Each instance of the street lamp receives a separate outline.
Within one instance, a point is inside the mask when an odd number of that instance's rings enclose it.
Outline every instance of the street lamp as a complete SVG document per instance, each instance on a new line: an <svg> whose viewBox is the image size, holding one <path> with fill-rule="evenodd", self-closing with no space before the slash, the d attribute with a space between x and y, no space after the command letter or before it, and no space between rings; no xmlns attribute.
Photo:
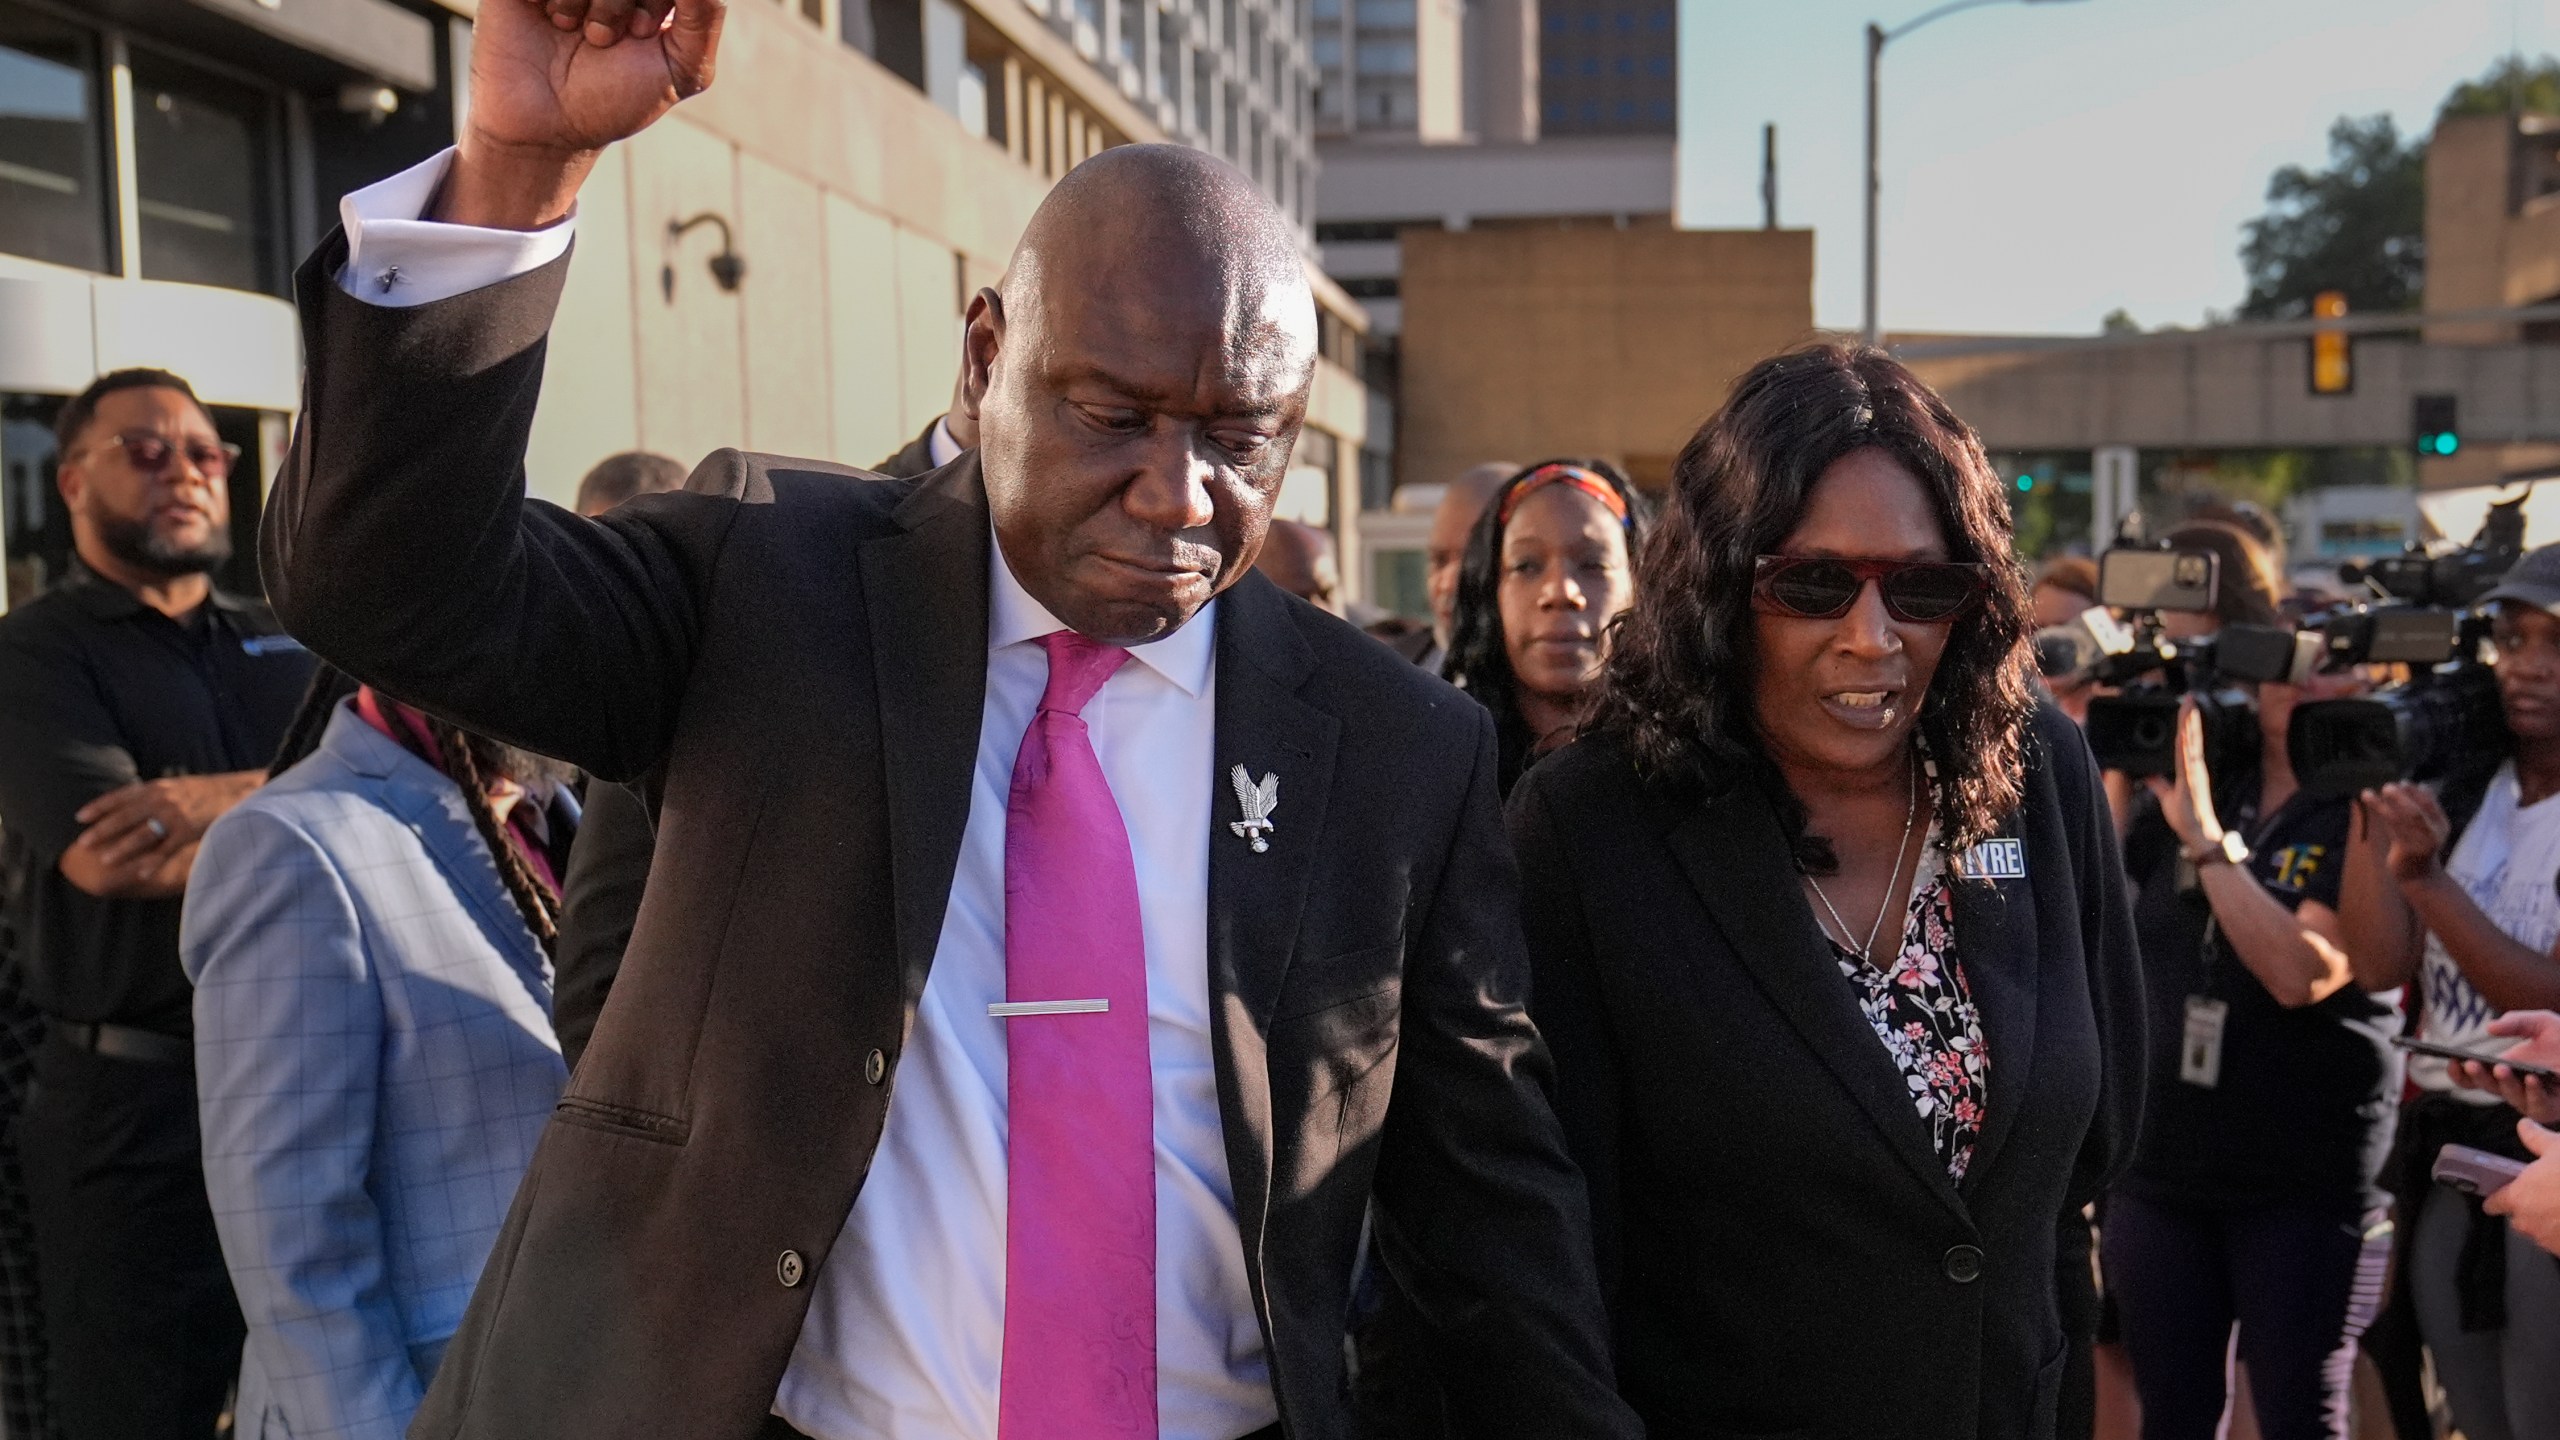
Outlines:
<svg viewBox="0 0 2560 1440"><path fill-rule="evenodd" d="M1880 191L1878 148L1878 104L1880 63L1886 44L1945 16L1982 6L2007 3L2069 3L2069 0L1951 0L1889 31L1871 22L1867 28L1866 111L1866 175L1864 221L1864 342L1871 346L1879 344L1878 271L1878 202Z"/></svg>

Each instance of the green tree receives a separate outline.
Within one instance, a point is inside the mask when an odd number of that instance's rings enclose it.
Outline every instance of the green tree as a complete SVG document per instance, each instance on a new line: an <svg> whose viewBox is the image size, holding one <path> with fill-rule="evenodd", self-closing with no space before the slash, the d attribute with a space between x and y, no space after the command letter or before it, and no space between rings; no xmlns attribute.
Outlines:
<svg viewBox="0 0 2560 1440"><path fill-rule="evenodd" d="M2340 117L2329 132L2329 168L2315 171L2291 164L2276 171L2268 185L2269 212L2245 224L2241 256L2251 287L2239 310L2243 319L2278 319L2306 317L2315 294L2332 289L2344 291L2354 313L2414 309L2423 291L2424 141L2403 141L2389 114L2363 118Z"/></svg>
<svg viewBox="0 0 2560 1440"><path fill-rule="evenodd" d="M2440 115L2490 115L2514 113L2560 114L2560 60L2547 55L2531 62L2512 55L2497 62L2478 80L2459 83L2444 101Z"/></svg>

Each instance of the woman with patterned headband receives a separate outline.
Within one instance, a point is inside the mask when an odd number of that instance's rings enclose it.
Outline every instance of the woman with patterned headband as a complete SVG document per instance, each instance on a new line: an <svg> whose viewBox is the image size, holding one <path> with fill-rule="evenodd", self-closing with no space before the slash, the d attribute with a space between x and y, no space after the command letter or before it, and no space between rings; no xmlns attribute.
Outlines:
<svg viewBox="0 0 2560 1440"><path fill-rule="evenodd" d="M1644 535L1648 511L1625 477L1601 460L1554 460L1527 467L1502 484L1473 528L1461 566L1450 658L1444 674L1495 713L1504 793L1538 757L1570 741L1602 674L1613 622L1634 598L1632 562Z"/></svg>

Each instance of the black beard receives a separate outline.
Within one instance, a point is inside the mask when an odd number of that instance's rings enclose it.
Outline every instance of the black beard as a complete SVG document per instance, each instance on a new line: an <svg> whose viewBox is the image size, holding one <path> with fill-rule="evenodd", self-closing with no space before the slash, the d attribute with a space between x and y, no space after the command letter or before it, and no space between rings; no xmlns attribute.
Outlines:
<svg viewBox="0 0 2560 1440"><path fill-rule="evenodd" d="M192 547L179 547L153 531L148 522L99 516L92 518L99 540L109 553L130 566L165 579L208 573L226 563L232 556L232 543L227 530L215 529L202 544Z"/></svg>

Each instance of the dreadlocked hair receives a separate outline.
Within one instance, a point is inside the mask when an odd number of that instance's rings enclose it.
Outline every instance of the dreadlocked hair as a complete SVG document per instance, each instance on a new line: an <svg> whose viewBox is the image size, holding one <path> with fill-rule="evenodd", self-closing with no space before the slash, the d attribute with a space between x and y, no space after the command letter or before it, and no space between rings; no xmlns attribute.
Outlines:
<svg viewBox="0 0 2560 1440"><path fill-rule="evenodd" d="M271 780L308 756L317 748L338 706L360 687L356 679L324 661L317 667L266 775Z"/></svg>
<svg viewBox="0 0 2560 1440"><path fill-rule="evenodd" d="M493 743L429 715L427 720L430 736L447 761L448 773L459 788L477 830L496 863L505 887L547 956L555 953L560 899L532 870L489 806L488 785L497 767Z"/></svg>
<svg viewBox="0 0 2560 1440"><path fill-rule="evenodd" d="M428 734L444 760L446 773L459 789L479 835L494 860L505 888L547 956L555 952L560 898L532 870L490 807L487 790L490 778L504 774L495 743L427 715ZM267 773L271 780L315 752L338 708L361 687L359 680L325 661L318 666Z"/></svg>

